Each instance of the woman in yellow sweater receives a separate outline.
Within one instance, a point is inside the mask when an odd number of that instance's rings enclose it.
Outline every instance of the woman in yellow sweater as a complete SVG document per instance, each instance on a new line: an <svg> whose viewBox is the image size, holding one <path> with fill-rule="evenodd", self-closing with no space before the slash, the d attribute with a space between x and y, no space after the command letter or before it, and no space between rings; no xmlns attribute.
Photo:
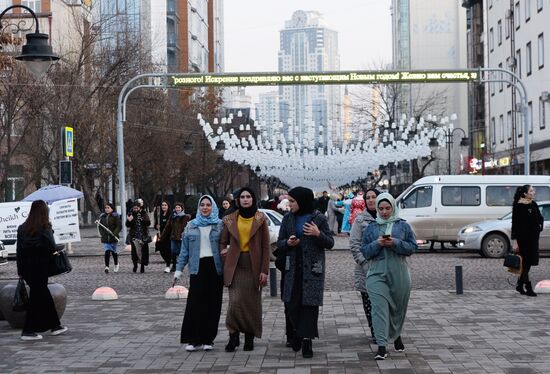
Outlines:
<svg viewBox="0 0 550 374"><path fill-rule="evenodd" d="M233 352L240 343L239 332L245 333L245 342L243 350L250 351L254 348L253 342L254 337L261 338L262 330L262 313L261 288L267 284L270 254L269 239L269 231L265 215L257 210L257 202L254 191L247 187L243 187L237 197L239 209L223 218L224 226L220 241L220 249L224 264L224 283L229 291L229 303L226 320L226 325L230 336L229 341L225 348L226 352Z"/></svg>

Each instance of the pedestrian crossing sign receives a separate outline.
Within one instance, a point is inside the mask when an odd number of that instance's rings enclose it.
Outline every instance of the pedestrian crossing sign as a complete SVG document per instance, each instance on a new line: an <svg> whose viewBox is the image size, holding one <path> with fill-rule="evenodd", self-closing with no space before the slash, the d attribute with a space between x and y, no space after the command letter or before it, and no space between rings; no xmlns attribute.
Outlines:
<svg viewBox="0 0 550 374"><path fill-rule="evenodd" d="M64 155L68 157L72 157L74 154L74 143L73 132L73 128L67 126L63 128L63 145Z"/></svg>

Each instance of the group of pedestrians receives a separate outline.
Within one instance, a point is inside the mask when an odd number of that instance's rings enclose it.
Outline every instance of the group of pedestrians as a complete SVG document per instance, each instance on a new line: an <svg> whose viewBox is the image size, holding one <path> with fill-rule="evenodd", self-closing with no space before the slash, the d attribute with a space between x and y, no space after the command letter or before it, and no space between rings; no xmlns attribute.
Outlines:
<svg viewBox="0 0 550 374"><path fill-rule="evenodd" d="M160 251L166 263L166 272L174 270L173 286L182 275L183 269L188 265L190 277L188 298L182 324L180 341L187 351L212 350L218 331L224 285L228 288L229 300L225 324L230 336L224 350L232 353L240 344L240 336L244 334L244 351L254 350L254 339L262 337L262 289L267 283L270 257L269 229L266 216L258 210L258 201L252 189L245 187L235 192L234 206L229 203L224 208L226 214L222 217L214 199L208 195L200 196L196 218L191 220L181 203L176 203L172 212L168 201L163 201L154 223L161 239L170 238L169 253L165 248ZM374 359L381 360L387 358L387 345L393 343L395 351L405 351L402 335L411 289L411 278L406 259L417 250L416 238L409 224L400 218L396 202L390 194L369 189L356 196L363 199L364 211L355 212L350 235L350 249L355 263L355 287L359 292L374 344L379 346ZM287 346L307 358L313 357L313 339L318 338L319 307L323 305L325 273L325 250L334 247L333 234L326 215L316 209L313 191L303 187L294 187L288 193L289 211L282 220L275 253L275 265L281 272L281 296L284 306L286 324ZM30 287L30 298L21 340L42 340L40 332L51 330L52 336L67 332L67 327L61 325L50 293L47 287L48 273L43 265L56 249L46 203L40 200L33 203L26 221L18 228L17 245L17 271ZM538 240L544 221L535 200L535 189L528 184L517 188L514 198L512 218L512 248L523 257L523 267L516 286L517 291L528 296L536 296L529 278L530 268L538 264ZM141 265L140 272L148 265L149 217L137 200L124 223L130 230L127 240L132 246L133 273ZM106 203L98 224L105 253L105 273L109 272L110 256L114 261L114 273L119 270L117 249L122 223L112 204ZM329 213L331 201L324 199Z"/></svg>

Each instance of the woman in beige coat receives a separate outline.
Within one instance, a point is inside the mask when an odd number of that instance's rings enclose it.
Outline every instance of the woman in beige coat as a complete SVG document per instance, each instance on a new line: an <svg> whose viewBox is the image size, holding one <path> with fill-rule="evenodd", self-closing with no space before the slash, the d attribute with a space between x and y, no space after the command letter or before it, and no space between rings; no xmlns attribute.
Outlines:
<svg viewBox="0 0 550 374"><path fill-rule="evenodd" d="M226 352L233 352L240 343L239 335L242 331L246 336L243 350L252 351L254 337L261 338L262 330L262 317L261 288L267 284L270 254L269 232L266 215L257 211L257 202L254 192L246 187L241 189L237 197L239 209L223 218L224 226L220 241L220 252L224 261L224 284L229 290L229 304L226 319L226 326L229 332L229 341L225 348Z"/></svg>

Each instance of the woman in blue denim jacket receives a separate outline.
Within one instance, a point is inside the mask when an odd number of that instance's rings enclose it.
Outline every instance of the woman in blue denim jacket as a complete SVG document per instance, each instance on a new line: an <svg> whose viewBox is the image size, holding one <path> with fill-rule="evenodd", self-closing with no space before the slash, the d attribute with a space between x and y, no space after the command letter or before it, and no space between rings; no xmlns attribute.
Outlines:
<svg viewBox="0 0 550 374"><path fill-rule="evenodd" d="M218 208L213 198L206 194L199 199L197 217L187 225L182 237L181 250L178 258L173 285L180 278L185 265L189 264L190 281L189 292L181 332L181 344L187 343L186 350L190 352L202 347L205 352L213 349L213 343L218 331L218 326L221 312L223 289L223 266L219 251L219 242L224 223L218 217Z"/></svg>
<svg viewBox="0 0 550 374"><path fill-rule="evenodd" d="M411 279L406 259L410 255L417 250L416 238L409 224L404 220L398 217L398 211L394 198L388 193L382 193L376 198L377 216L376 221L367 226L363 236L361 251L364 256L369 262L369 268L366 281L372 306L372 322L378 349L375 359L382 360L387 357L386 346L388 340L393 341L395 350L401 352L405 350L401 337L401 333L406 314L411 288Z"/></svg>

